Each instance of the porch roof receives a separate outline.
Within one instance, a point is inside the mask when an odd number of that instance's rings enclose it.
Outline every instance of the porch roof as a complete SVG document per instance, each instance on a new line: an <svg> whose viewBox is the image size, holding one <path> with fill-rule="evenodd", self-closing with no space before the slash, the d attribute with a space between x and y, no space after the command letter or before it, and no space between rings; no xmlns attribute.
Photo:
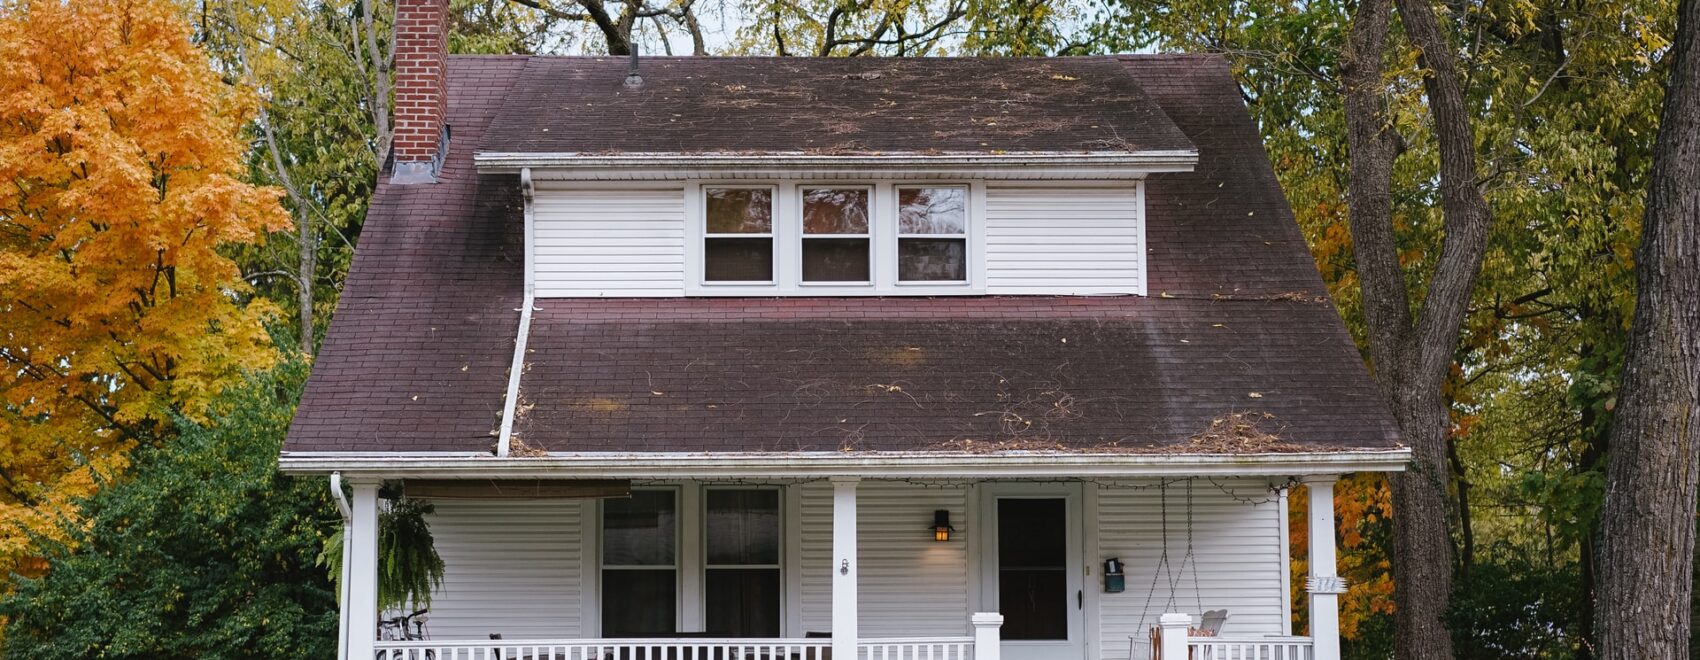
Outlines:
<svg viewBox="0 0 1700 660"><path fill-rule="evenodd" d="M533 315L514 437L530 449L563 452L656 451L954 451L1037 450L1111 453L1196 450L1229 454L1395 448L1395 434L1357 356L1327 299L1309 293L1302 296L1196 299L1128 297L971 297L965 298L544 300Z"/></svg>

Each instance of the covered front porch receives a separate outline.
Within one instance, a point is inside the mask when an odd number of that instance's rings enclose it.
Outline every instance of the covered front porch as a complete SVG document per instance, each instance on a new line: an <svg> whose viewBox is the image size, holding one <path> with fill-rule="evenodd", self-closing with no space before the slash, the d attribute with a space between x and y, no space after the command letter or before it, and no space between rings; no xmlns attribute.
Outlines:
<svg viewBox="0 0 1700 660"><path fill-rule="evenodd" d="M1286 496L1292 487L1310 488L1313 501L1330 501L1335 474L1306 469L1303 475L1245 475L1242 470L1162 474L900 475L707 475L689 479L666 474L615 480L625 490L577 496L525 496L501 485L531 482L477 476L446 495L408 488L436 505L430 522L447 574L430 607L425 640L376 640L376 530L379 477L351 476L344 637L348 658L416 659L707 660L727 659L854 660L1203 659L1335 660L1338 656L1336 597L1345 587L1336 574L1332 533L1310 543L1310 636L1294 636L1289 615ZM1334 529L1332 510L1318 506L1310 512L1310 529ZM476 485L492 484L494 495L478 495Z"/></svg>

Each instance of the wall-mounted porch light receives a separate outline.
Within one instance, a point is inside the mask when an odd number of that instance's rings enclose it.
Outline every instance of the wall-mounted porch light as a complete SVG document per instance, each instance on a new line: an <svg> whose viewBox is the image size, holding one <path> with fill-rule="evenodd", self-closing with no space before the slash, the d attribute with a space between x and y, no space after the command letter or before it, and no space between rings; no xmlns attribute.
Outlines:
<svg viewBox="0 0 1700 660"><path fill-rule="evenodd" d="M955 530L950 523L948 510L936 510L934 513L934 521L932 526L935 541L942 542L950 541L951 532Z"/></svg>

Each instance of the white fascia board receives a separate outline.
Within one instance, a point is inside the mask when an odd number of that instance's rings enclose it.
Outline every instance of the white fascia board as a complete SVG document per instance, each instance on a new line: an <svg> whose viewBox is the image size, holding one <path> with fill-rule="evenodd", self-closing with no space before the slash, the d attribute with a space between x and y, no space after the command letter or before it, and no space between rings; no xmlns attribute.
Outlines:
<svg viewBox="0 0 1700 660"><path fill-rule="evenodd" d="M1157 172L1192 171L1198 160L1197 150L1179 150L1136 152L1015 152L991 154L882 154L841 156L800 153L740 154L623 153L614 155L590 153L520 153L486 152L475 154L474 161L480 173L515 173L530 167L538 178L570 178L601 177L614 172L626 176L658 171L673 174L734 173L755 170L824 170L838 172L925 173L943 171L970 171L989 178L1012 175L1031 177L1036 175L1137 176Z"/></svg>
<svg viewBox="0 0 1700 660"><path fill-rule="evenodd" d="M553 452L546 456L515 458L487 454L314 452L284 452L279 461L283 472L295 474L343 473L344 477L393 478L558 478L681 479L704 478L818 478L838 476L957 479L1000 478L1119 478L1161 476L1292 476L1403 471L1412 454L1408 448L1385 450L1255 454L1167 454L1012 452L989 454L954 452L802 452L787 453Z"/></svg>

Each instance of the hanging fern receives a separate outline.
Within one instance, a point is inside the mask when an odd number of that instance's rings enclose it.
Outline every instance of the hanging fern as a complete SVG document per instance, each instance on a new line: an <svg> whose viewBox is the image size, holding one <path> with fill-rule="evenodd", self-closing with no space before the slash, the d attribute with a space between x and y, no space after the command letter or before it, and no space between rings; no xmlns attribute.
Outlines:
<svg viewBox="0 0 1700 660"><path fill-rule="evenodd" d="M381 609L401 608L410 604L413 609L429 608L432 592L443 583L444 563L434 548L434 541L424 516L434 512L434 506L426 500L398 499L380 516L379 533L379 605Z"/></svg>
<svg viewBox="0 0 1700 660"><path fill-rule="evenodd" d="M435 510L430 501L403 499L392 500L379 517L378 544L379 553L378 596L380 610L425 609L430 605L432 592L443 584L444 564L434 547L434 540L424 517ZM326 567L340 590L343 531L339 529L327 538L317 563Z"/></svg>

